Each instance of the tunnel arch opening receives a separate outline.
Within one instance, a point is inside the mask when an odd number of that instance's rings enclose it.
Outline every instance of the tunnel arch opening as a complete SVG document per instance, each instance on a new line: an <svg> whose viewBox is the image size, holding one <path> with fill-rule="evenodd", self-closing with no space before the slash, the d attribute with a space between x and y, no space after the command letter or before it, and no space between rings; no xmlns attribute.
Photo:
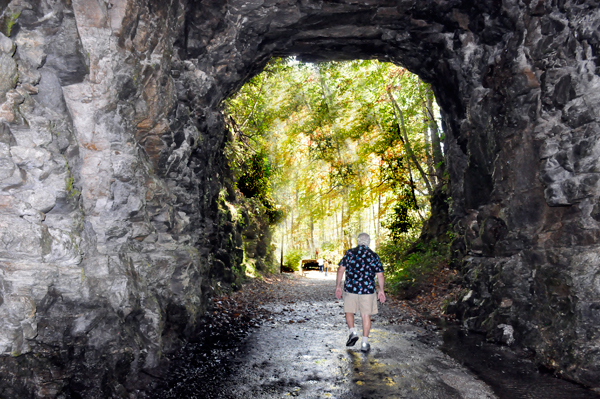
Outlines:
<svg viewBox="0 0 600 399"><path fill-rule="evenodd" d="M263 204L270 232L265 234L277 248L278 265L292 271L298 266L287 259L302 253L306 259L316 259L327 255L329 262L337 263L344 251L352 246L358 232L365 231L373 237L373 248L379 250L381 244L398 246L415 241L430 213L430 198L435 195L441 198L436 205L445 205L443 190L443 154L439 128L439 112L430 87L405 69L391 64L366 60L341 62L304 63L295 58L272 60L266 69L225 102L226 121L231 135L228 140L227 155L237 179L235 184L245 199L254 198ZM422 244L428 246L432 240L440 244L439 252L446 254L442 244L448 242L447 205L434 210L433 220L426 226L435 225L436 229L426 229L421 238ZM254 273L253 264L247 263L249 270Z"/></svg>
<svg viewBox="0 0 600 399"><path fill-rule="evenodd" d="M272 57L297 57L300 61L319 62L370 59L401 65L431 84L442 113L441 127L446 137L445 145L462 158L449 173L458 175L452 186L453 216L463 217L468 213L467 209L475 209L490 202L493 189L493 162L499 150L489 131L495 130L491 120L484 121L480 126L470 126L472 141L459 133L467 120L465 99L459 94L467 87L466 80L479 78L487 68L473 64L464 69L458 66L472 50L457 51L464 45L467 49L476 39L472 32L461 35L457 32L449 33L459 24L464 29L467 15L451 7L444 9L429 5L418 10L392 5L384 7L377 2L372 4L333 4L322 7L290 6L297 13L292 17L280 9L274 8L270 22L258 17L256 22L249 22L229 37L230 42L216 41L213 49L210 42L196 47L197 41L188 39L201 35L196 30L194 15L205 15L206 6L201 4L189 14L184 43L187 47L180 49L182 58L188 57L197 61L200 67L204 62L211 64L214 57L208 49L216 51L222 46L235 62L210 66L226 73L215 75L215 96L211 104L219 104L239 90L244 83L261 72ZM434 203L439 209L434 212L447 220L432 220L427 239L443 234L448 225L447 202L441 193ZM488 12L497 14L499 10L488 10L489 5L480 5ZM250 11L245 17L252 21ZM443 11L451 13L442 18Z"/></svg>

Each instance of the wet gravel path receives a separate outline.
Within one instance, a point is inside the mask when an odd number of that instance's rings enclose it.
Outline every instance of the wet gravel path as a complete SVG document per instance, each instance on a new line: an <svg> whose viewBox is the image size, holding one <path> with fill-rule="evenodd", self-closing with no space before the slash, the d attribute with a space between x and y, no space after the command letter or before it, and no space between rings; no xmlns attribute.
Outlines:
<svg viewBox="0 0 600 399"><path fill-rule="evenodd" d="M157 398L217 398L221 399L254 398L342 398L346 399L379 398L477 398L542 398L547 399L600 397L578 386L537 372L531 364L511 357L508 349L495 346L487 346L480 340L455 332L441 332L434 325L416 317L401 301L390 300L379 308L381 313L373 318L373 327L370 335L371 351L365 354L360 351L359 343L350 349L345 346L347 334L342 305L334 296L335 276L330 274L327 279L320 272L309 272L307 277L292 275L278 276L264 282L250 285L233 297L215 301L213 316L207 320L206 333L199 342L188 345L177 357L168 390L157 393ZM360 317L356 317L357 327L360 333ZM462 365L471 366L474 372Z"/></svg>
<svg viewBox="0 0 600 399"><path fill-rule="evenodd" d="M345 346L347 335L342 303L333 297L335 282L333 275L330 279L313 278L323 276L315 273L310 278L300 279L293 284L283 285L275 295L280 299L264 304L274 317L247 339L245 356L235 361L235 371L222 393L222 397L239 398L277 398L281 397L320 398L463 398L483 399L495 397L489 388L448 356L417 339L422 330L412 326L394 326L385 320L394 312L390 305L380 306L381 314L374 317L370 341L372 350L366 354L361 352L358 342L352 349Z"/></svg>

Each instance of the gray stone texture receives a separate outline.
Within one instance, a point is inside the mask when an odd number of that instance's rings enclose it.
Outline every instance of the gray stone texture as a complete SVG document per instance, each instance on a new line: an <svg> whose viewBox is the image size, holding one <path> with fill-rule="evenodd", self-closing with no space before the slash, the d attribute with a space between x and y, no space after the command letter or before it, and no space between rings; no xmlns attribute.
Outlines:
<svg viewBox="0 0 600 399"><path fill-rule="evenodd" d="M0 27L17 15L16 23L0 37L0 357L0 394L7 397L55 397L77 392L85 397L147 397L165 369L164 356L193 334L195 320L205 310L207 297L237 282L245 245L260 257L269 237L239 223L253 219L237 203L222 150L227 140L219 103L260 70L272 56L296 55L307 61L373 58L402 64L432 84L443 113L445 149L452 201L450 211L456 236L453 246L464 276L465 294L456 307L467 325L499 341L532 349L538 362L590 387L600 388L600 268L600 179L598 173L600 98L598 67L600 9L596 0L521 1L301 0L160 1L156 0L14 0L1 7Z"/></svg>

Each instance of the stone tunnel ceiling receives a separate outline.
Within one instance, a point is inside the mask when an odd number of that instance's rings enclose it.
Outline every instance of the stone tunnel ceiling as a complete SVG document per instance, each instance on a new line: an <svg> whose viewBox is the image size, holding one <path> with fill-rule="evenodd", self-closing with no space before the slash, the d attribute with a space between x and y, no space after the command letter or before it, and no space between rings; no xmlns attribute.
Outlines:
<svg viewBox="0 0 600 399"><path fill-rule="evenodd" d="M233 268L241 262L241 229L222 200L233 195L222 149L227 138L219 103L260 70L272 56L296 55L307 61L372 58L401 64L432 84L442 112L452 202L450 210L466 293L458 311L468 326L498 341L509 340L500 325L512 325L517 343L535 351L536 361L588 386L600 388L600 182L600 82L597 59L600 48L600 12L598 1L544 0L421 1L397 0L204 0L200 1L116 0L15 0L2 3L0 50L0 186L0 370L7 375L29 368L22 385L51 397L65 384L51 375L78 376L94 381L117 381L107 388L92 384L89 393L149 387L138 371L161 371L161 353L172 352L193 329L195 318L204 311L207 297L219 291L221 285L237 284Z"/></svg>

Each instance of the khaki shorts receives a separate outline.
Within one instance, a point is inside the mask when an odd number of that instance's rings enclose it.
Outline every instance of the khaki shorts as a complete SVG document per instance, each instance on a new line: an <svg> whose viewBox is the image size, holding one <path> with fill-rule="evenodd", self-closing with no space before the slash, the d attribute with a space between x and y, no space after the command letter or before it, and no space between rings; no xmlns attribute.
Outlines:
<svg viewBox="0 0 600 399"><path fill-rule="evenodd" d="M374 315L378 313L377 298L377 293L369 294L356 294L348 293L344 291L343 293L344 307L344 313L357 313L359 310L361 315Z"/></svg>

